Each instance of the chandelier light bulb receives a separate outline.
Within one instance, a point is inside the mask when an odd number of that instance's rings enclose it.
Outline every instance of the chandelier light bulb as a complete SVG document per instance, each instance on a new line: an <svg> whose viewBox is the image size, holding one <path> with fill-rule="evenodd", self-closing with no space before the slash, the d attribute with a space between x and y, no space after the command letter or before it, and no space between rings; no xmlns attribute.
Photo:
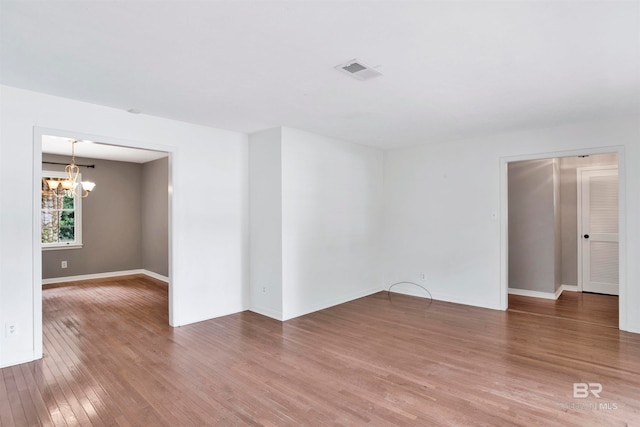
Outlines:
<svg viewBox="0 0 640 427"><path fill-rule="evenodd" d="M87 193L92 191L94 188L96 184L92 182L88 181L82 181L81 183L83 190L87 192Z"/></svg>

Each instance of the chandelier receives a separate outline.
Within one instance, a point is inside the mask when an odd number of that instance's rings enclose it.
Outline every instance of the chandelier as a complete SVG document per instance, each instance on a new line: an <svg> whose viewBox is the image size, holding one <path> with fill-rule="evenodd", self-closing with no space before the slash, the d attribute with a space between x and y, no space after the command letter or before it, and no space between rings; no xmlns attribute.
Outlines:
<svg viewBox="0 0 640 427"><path fill-rule="evenodd" d="M74 140L72 142L71 157L71 163L65 166L65 172L66 176L62 179L47 179L46 182L49 188L53 193L60 194L58 190L59 186L63 190L62 194L69 197L76 196L82 198L86 198L95 187L95 183L88 181L77 182L80 174L79 168L75 163L75 153L74 149L75 145L78 141Z"/></svg>

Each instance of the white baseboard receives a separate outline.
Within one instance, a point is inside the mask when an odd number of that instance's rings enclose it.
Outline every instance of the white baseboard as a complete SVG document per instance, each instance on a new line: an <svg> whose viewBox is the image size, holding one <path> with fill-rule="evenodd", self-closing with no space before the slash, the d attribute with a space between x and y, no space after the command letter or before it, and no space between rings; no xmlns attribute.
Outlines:
<svg viewBox="0 0 640 427"><path fill-rule="evenodd" d="M562 284L555 293L536 291L526 290L514 288L509 288L508 291L509 294L531 297L557 300L564 291L579 292L577 285L570 285Z"/></svg>
<svg viewBox="0 0 640 427"><path fill-rule="evenodd" d="M168 283L169 279L168 278L144 269L135 269L137 270L132 270L100 273L71 276L60 277L45 279L42 280L42 285L46 285L58 283L77 281L99 279L142 274Z"/></svg>
<svg viewBox="0 0 640 427"><path fill-rule="evenodd" d="M578 285L569 285L563 284L561 287L562 290L565 291L575 292L579 292Z"/></svg>
<svg viewBox="0 0 640 427"><path fill-rule="evenodd" d="M305 315L310 313L355 300L381 291L381 289L377 286L375 287L357 291L339 296L339 297L308 305L301 307L297 307L297 310L292 312L282 312L282 320L284 321Z"/></svg>
<svg viewBox="0 0 640 427"><path fill-rule="evenodd" d="M508 293L510 294L522 296L538 298L555 300L559 297L562 292L562 286L555 293L549 292L545 292L528 290L513 288L508 288Z"/></svg>
<svg viewBox="0 0 640 427"><path fill-rule="evenodd" d="M170 279L166 276L161 275L157 273L144 269L143 268L142 273L150 277L164 282L168 284Z"/></svg>
<svg viewBox="0 0 640 427"><path fill-rule="evenodd" d="M279 321L283 321L282 314L282 312L266 308L254 306L253 306L248 310L250 311Z"/></svg>
<svg viewBox="0 0 640 427"><path fill-rule="evenodd" d="M444 293L437 290L430 289L426 286L427 292L419 287L417 287L410 285L393 287L390 292L395 293L423 298L430 298L435 301L439 301L471 306L496 310L503 310L497 306L494 301L475 299L466 298L463 296L452 294ZM382 291L389 291L389 287L385 287Z"/></svg>
<svg viewBox="0 0 640 427"><path fill-rule="evenodd" d="M624 330L628 332L640 334L640 322L627 322L626 328Z"/></svg>

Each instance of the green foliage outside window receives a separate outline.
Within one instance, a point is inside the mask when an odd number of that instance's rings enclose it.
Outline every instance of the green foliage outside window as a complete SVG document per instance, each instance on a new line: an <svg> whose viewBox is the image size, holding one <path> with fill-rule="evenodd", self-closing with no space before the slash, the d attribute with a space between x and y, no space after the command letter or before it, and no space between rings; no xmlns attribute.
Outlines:
<svg viewBox="0 0 640 427"><path fill-rule="evenodd" d="M75 197L65 194L63 190L53 191L48 188L47 184L43 180L42 203L42 210L41 219L42 227L41 242L44 244L67 243L74 242L76 238L76 201Z"/></svg>

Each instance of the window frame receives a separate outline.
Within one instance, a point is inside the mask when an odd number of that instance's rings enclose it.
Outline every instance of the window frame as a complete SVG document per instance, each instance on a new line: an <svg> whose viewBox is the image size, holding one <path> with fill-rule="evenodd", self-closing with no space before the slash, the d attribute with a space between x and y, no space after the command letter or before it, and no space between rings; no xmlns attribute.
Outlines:
<svg viewBox="0 0 640 427"><path fill-rule="evenodd" d="M42 243L42 237L40 237L41 247L43 251L54 250L75 249L79 249L83 247L82 238L82 198L74 194L74 223L75 227L74 234L74 241L68 242ZM58 171L42 170L42 179L46 180L48 178L65 179L67 176L65 172ZM42 204L42 195L40 201L40 217L39 221L40 227L40 236L42 236L43 225L42 214L44 211ZM81 174L78 174L77 182L81 182Z"/></svg>

